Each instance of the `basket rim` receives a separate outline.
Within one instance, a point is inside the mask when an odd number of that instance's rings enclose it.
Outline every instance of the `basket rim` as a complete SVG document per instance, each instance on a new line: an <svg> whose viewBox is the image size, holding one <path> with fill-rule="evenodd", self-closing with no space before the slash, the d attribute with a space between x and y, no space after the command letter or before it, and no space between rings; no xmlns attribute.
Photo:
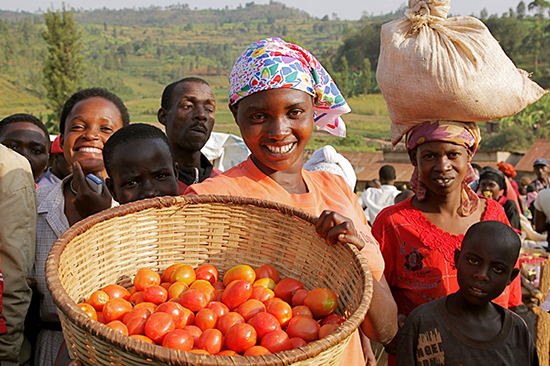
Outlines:
<svg viewBox="0 0 550 366"><path fill-rule="evenodd" d="M187 207L191 205L216 203L240 206L252 206L279 211L283 215L297 217L314 225L317 218L309 213L288 205L270 201L246 197L213 195L190 195L192 196L158 197L133 202L108 209L77 222L58 238L52 247L47 259L45 272L47 286L54 302L60 311L77 326L105 341L110 342L126 351L164 363L174 365L188 364L219 365L223 357L235 364L256 364L273 365L288 364L289 360L296 362L312 358L343 341L354 333L363 321L372 301L373 281L370 269L365 259L354 245L339 242L335 245L343 245L352 251L354 263L361 268L361 278L365 284L360 304L351 316L333 333L322 339L299 348L268 355L243 357L227 356L203 355L173 350L144 342L123 335L86 316L69 296L61 284L58 274L59 258L70 241L95 225L113 218L150 209L159 209L175 206Z"/></svg>

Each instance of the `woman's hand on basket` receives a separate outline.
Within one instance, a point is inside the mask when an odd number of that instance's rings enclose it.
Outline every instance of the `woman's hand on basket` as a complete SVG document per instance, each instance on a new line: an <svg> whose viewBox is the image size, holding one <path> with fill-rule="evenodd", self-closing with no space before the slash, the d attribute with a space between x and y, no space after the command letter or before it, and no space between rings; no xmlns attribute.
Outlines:
<svg viewBox="0 0 550 366"><path fill-rule="evenodd" d="M365 246L364 242L358 237L352 221L348 218L341 215L333 211L325 210L319 217L316 222L316 230L319 235L326 240L329 244L334 245L337 241L344 243L355 245L360 251Z"/></svg>
<svg viewBox="0 0 550 366"><path fill-rule="evenodd" d="M79 163L75 162L73 166L73 178L79 182L79 188L75 200L75 205L76 209L83 219L84 218L104 210L110 208L112 204L112 197L105 183L103 186L103 190L101 194L97 193L89 187L85 176ZM98 172L98 177L102 180L104 180L102 175Z"/></svg>

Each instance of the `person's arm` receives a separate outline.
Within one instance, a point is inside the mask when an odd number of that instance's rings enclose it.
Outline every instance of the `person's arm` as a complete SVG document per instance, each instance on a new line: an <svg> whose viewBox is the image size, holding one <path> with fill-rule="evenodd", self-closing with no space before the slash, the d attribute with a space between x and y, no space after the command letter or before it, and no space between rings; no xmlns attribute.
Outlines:
<svg viewBox="0 0 550 366"><path fill-rule="evenodd" d="M372 340L379 343L386 344L392 341L398 330L397 321L397 306L388 287L384 277L382 277L380 282L373 278L373 292L370 307L362 324L361 328L367 337ZM351 220L333 211L324 211L317 220L316 227L318 233L322 237L330 244L334 244L338 241L342 243L354 244L358 249L362 249L365 245L362 240L358 237Z"/></svg>
<svg viewBox="0 0 550 366"><path fill-rule="evenodd" d="M542 233L547 231L549 227L549 224L547 223L547 219L545 214L537 209L535 209L534 216L534 227L537 232Z"/></svg>
<svg viewBox="0 0 550 366"><path fill-rule="evenodd" d="M414 324L412 324L412 319L408 320L405 324L399 333L399 338L396 355L396 365L403 366L416 366L417 335L413 334L415 334Z"/></svg>
<svg viewBox="0 0 550 366"><path fill-rule="evenodd" d="M37 210L34 184L29 164L25 159L18 168L11 164L12 169L2 169L0 176L1 184L0 219L0 257L2 261L2 269L4 281L3 302L3 315L8 332L0 337L0 361L2 366L11 365L19 365L19 358L24 339L24 322L32 296L32 292L27 281L31 276L35 253L36 225ZM13 156L8 156L11 160L13 164Z"/></svg>

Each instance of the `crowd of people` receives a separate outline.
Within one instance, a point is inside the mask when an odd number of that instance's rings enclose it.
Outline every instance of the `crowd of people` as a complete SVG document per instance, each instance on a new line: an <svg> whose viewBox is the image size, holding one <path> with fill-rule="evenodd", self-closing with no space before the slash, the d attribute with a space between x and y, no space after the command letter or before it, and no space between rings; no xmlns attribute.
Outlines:
<svg viewBox="0 0 550 366"><path fill-rule="evenodd" d="M308 164L304 164L303 153L315 126L336 136L345 137L345 125L340 116L351 110L331 77L311 53L301 47L273 37L250 44L238 59L230 73L229 104L234 118L251 155L240 164L222 173L201 152L215 124L216 101L209 83L199 78L187 78L168 85L162 94L158 119L167 132L146 124L133 123L121 98L102 88L81 89L67 100L60 117L60 134L51 144L45 124L30 114L17 114L0 121L0 143L0 165L0 257L4 278L3 309L0 326L0 361L2 365L65 365L71 362L65 349L57 311L46 286L45 261L55 240L76 222L110 207L156 196L202 194L245 196L289 204L317 216L316 231L331 245L338 241L359 247L373 275L373 297L365 319L345 350L341 365L377 365L368 339L386 345L390 364L404 365L447 364L491 364L538 365L537 353L525 323L511 311L522 303L517 261L521 244L516 231L521 210L508 195L507 178L500 170L483 170L477 177L471 163L482 136L476 123L430 121L413 128L406 134L406 147L415 170L410 182L411 190L401 191L395 187L396 173L391 165L380 168L380 187L367 189L359 198L354 191L355 178L349 164L331 148L325 149ZM547 213L548 163L539 162L540 177L527 189L534 211ZM87 184L86 175L94 174L106 184L100 193ZM24 333L27 312L27 332L36 332L36 339ZM33 288L37 295L35 307L31 305Z"/></svg>

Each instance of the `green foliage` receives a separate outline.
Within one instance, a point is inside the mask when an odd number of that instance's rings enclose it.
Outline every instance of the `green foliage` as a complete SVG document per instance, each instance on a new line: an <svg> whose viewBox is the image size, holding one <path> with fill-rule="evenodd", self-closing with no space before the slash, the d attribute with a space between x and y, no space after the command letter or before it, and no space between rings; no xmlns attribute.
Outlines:
<svg viewBox="0 0 550 366"><path fill-rule="evenodd" d="M62 11L48 11L45 15L47 30L43 35L45 40L49 45L48 49L49 53L44 66L44 84L49 102L54 114L59 116L62 110L64 104L68 97L78 90L84 75L81 36L81 34L71 12L66 10L64 4Z"/></svg>

